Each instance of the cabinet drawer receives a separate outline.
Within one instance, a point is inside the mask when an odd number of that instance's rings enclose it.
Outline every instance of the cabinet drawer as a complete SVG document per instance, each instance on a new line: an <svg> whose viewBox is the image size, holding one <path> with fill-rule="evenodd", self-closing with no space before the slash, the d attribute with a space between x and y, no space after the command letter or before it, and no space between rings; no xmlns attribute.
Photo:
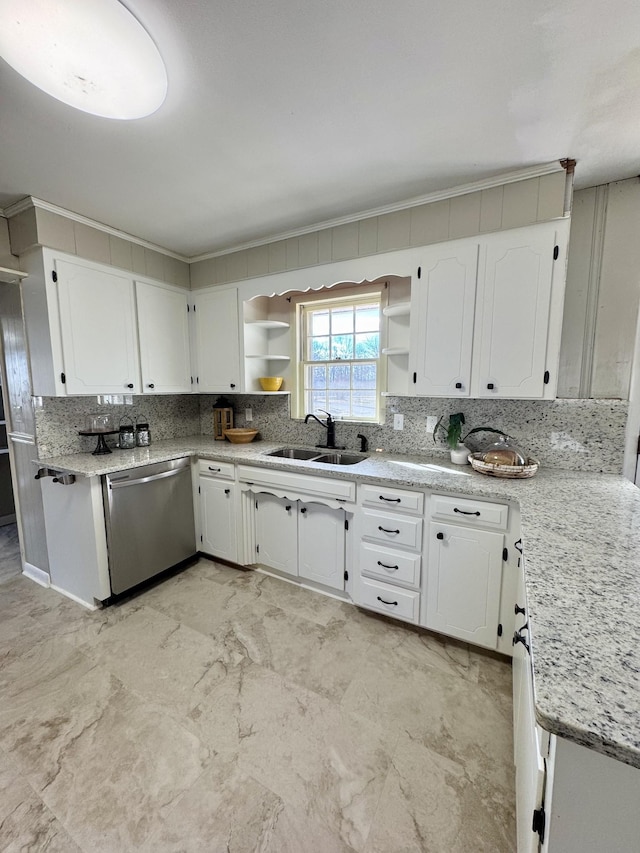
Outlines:
<svg viewBox="0 0 640 853"><path fill-rule="evenodd" d="M379 486L364 485L359 487L360 498L363 505L376 507L387 510L400 510L418 513L422 514L424 505L424 493Z"/></svg>
<svg viewBox="0 0 640 853"><path fill-rule="evenodd" d="M199 460L199 474L202 476L209 476L224 479L235 480L235 465L232 463L207 460Z"/></svg>
<svg viewBox="0 0 640 853"><path fill-rule="evenodd" d="M468 498L457 498L435 494L431 498L431 516L435 519L441 519L454 520L458 523L467 521L475 526L481 526L493 529L505 530L507 526L509 509L507 505L486 502Z"/></svg>
<svg viewBox="0 0 640 853"><path fill-rule="evenodd" d="M359 605L407 621L418 624L419 610L420 592L404 590L394 586L366 579L360 578L359 582L360 594Z"/></svg>
<svg viewBox="0 0 640 853"><path fill-rule="evenodd" d="M362 575L397 584L415 587L419 587L420 581L421 555L402 552L363 542L360 547L360 559L359 568Z"/></svg>
<svg viewBox="0 0 640 853"><path fill-rule="evenodd" d="M361 533L363 537L369 539L389 545L398 545L417 550L421 550L422 540L422 532L423 522L421 518L414 518L362 509L361 524Z"/></svg>

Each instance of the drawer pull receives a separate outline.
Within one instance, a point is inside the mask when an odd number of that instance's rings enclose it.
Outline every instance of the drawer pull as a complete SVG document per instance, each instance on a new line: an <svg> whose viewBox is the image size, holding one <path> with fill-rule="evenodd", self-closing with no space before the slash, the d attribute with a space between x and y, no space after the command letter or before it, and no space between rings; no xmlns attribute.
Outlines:
<svg viewBox="0 0 640 853"><path fill-rule="evenodd" d="M379 499L388 502L396 502L400 503L402 499L398 498L389 498L385 497L381 495L380 494Z"/></svg>
<svg viewBox="0 0 640 853"><path fill-rule="evenodd" d="M377 565L387 569L395 570L399 570L399 566L397 565L394 566L382 563L381 561L377 561Z"/></svg>
<svg viewBox="0 0 640 853"><path fill-rule="evenodd" d="M210 466L208 466L208 470L214 472L221 472L221 468L214 468Z"/></svg>
<svg viewBox="0 0 640 853"><path fill-rule="evenodd" d="M400 534L400 530L399 529L393 530L388 529L381 527L383 526L378 526L378 530L386 533L393 534Z"/></svg>
<svg viewBox="0 0 640 853"><path fill-rule="evenodd" d="M515 607L515 615L516 615L520 614L525 615L525 608L519 606L516 602Z"/></svg>
<svg viewBox="0 0 640 853"><path fill-rule="evenodd" d="M454 507L454 513L477 516L479 517L481 515L480 511L467 511L461 510L456 507Z"/></svg>
<svg viewBox="0 0 640 853"><path fill-rule="evenodd" d="M387 601L383 599L379 596L377 596L377 600L384 604L389 605L397 606L399 602L395 601Z"/></svg>

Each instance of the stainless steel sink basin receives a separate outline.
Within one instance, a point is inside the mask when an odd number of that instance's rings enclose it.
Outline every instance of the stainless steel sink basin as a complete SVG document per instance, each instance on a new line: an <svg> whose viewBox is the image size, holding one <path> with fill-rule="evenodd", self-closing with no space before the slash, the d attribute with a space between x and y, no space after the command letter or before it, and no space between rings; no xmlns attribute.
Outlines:
<svg viewBox="0 0 640 853"><path fill-rule="evenodd" d="M320 452L319 450L310 450L295 448L283 448L267 453L268 456L301 460L311 460L318 456Z"/></svg>
<svg viewBox="0 0 640 853"><path fill-rule="evenodd" d="M340 452L333 452L329 453L325 453L312 460L315 462L327 464L348 465L356 464L367 458L367 456Z"/></svg>

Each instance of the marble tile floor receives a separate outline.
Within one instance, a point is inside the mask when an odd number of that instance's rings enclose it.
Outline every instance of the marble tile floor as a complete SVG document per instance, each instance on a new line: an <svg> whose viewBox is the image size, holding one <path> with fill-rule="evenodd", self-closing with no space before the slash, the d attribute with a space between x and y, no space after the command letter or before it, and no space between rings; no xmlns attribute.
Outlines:
<svg viewBox="0 0 640 853"><path fill-rule="evenodd" d="M147 851L299 853L419 853L514 853L515 841L510 665L505 661L374 615L274 578L202 560L189 569L116 606L91 613L58 594L19 577L0 586L0 849L39 851Z"/></svg>
<svg viewBox="0 0 640 853"><path fill-rule="evenodd" d="M15 523L0 526L0 584L21 574L22 568L19 542L16 522Z"/></svg>

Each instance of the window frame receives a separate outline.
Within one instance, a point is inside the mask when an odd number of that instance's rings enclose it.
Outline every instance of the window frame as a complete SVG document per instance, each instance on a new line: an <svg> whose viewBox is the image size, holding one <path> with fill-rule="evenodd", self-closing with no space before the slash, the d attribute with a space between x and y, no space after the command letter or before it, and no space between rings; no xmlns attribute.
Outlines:
<svg viewBox="0 0 640 853"><path fill-rule="evenodd" d="M307 315L309 310L317 310L321 307L333 308L350 305L364 304L374 301L378 303L380 313L379 336L379 353L376 359L347 359L319 361L322 365L341 363L355 364L376 361L376 385L375 394L376 408L375 415L370 418L347 417L331 413L338 420L345 423L354 423L373 424L382 422L383 408L381 404L382 390L385 386L386 378L386 361L382 353L386 328L384 322L383 308L385 304L384 291L384 282L361 286L342 287L337 291L327 288L320 291L301 293L295 300L296 360L296 375L295 379L296 399L292 408L295 412L294 417L303 418L307 413L305 407L305 371L308 365L314 365L306 356L306 348L308 339L307 328Z"/></svg>

